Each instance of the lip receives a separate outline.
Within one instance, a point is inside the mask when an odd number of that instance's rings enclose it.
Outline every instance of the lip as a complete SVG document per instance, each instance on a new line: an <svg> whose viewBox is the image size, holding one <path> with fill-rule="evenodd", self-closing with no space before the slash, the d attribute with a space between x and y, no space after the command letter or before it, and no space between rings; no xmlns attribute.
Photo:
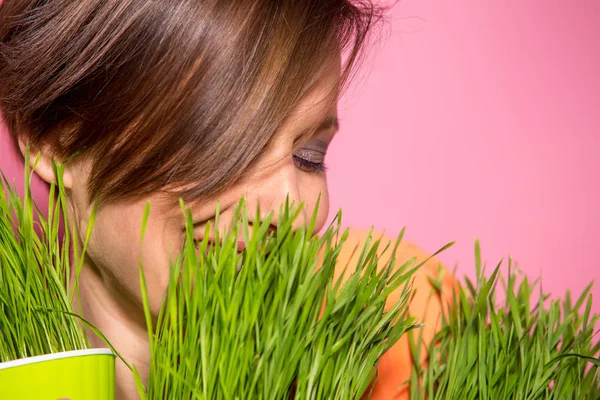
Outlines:
<svg viewBox="0 0 600 400"><path fill-rule="evenodd" d="M246 247L246 243L244 241L240 240L239 239L237 243L238 245L238 251L240 252L244 251Z"/></svg>

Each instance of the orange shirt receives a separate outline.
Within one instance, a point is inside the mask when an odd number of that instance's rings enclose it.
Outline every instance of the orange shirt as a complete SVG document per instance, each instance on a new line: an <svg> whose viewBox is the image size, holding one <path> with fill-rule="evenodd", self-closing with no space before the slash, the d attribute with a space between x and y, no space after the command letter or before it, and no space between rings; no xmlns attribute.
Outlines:
<svg viewBox="0 0 600 400"><path fill-rule="evenodd" d="M447 307L450 302L452 290L456 282L451 273L434 258L430 258L413 276L414 296L409 305L409 313L418 319L417 323L424 323L425 327L419 328L423 334L423 346L430 342L441 323L442 307ZM410 377L413 363L408 340L408 334L404 336L383 356L378 367L378 377L372 390L370 398L376 400L409 399L408 385L404 384ZM340 268L336 273L336 280L343 272L343 267L350 263L348 270L352 271L368 234L368 230L350 230L350 234L341 251L338 261ZM417 246L409 242L402 240L396 253L396 268L400 267L414 256L417 260L412 266L416 266L430 257ZM377 239L381 239L379 247L380 265L385 265L389 262L392 248L396 239L379 233L374 232L371 244ZM442 298L434 293L430 278L436 280L441 274ZM387 306L391 307L399 300L402 288L388 297ZM390 248L382 254L388 242L392 242ZM420 351L423 356L421 362L424 362L425 351ZM420 333L416 329L415 339Z"/></svg>

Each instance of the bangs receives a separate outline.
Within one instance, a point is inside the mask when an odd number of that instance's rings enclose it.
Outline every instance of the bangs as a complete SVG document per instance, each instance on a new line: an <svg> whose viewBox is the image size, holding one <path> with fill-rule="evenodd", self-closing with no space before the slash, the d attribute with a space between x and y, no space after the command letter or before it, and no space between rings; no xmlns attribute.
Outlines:
<svg viewBox="0 0 600 400"><path fill-rule="evenodd" d="M48 2L44 7L30 1L0 5L0 77L0 104L10 132L20 135L35 147L48 146L58 158L63 160L77 154L92 161L89 191L90 198L105 202L165 191L189 201L216 194L237 180L264 151L271 139L320 75L328 60L343 56L339 90L345 88L359 61L370 33L383 16L383 10L366 1L351 3L345 0L277 2L264 0L228 1L172 1L122 0L118 2L97 1L80 2ZM337 102L337 89L328 101Z"/></svg>

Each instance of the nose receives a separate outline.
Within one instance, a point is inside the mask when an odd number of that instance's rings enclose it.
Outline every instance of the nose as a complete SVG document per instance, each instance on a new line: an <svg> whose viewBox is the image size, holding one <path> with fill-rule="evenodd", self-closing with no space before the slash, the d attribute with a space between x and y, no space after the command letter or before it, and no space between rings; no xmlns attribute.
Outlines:
<svg viewBox="0 0 600 400"><path fill-rule="evenodd" d="M254 223L259 223L260 221L255 221L257 208L260 209L260 217L261 221L266 219L268 215L272 213L271 222L272 227L275 229L280 221L280 213L281 207L285 205L287 200L292 206L291 211L294 212L303 200L298 178L298 171L291 157L281 161L272 167L255 171L247 180L245 195L248 211L248 220ZM300 213L293 222L292 227L295 231L308 221L306 209L303 207Z"/></svg>

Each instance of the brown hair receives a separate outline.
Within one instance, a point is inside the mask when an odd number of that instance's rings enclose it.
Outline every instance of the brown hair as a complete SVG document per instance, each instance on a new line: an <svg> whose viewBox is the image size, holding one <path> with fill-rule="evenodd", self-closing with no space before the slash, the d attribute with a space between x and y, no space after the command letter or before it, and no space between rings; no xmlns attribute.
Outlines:
<svg viewBox="0 0 600 400"><path fill-rule="evenodd" d="M58 159L64 160L76 154L92 157L92 167L88 192L101 201L135 197L172 187L184 188L176 193L188 200L214 194L236 180L261 153L284 119L305 94L327 59L341 51L345 56L340 85L345 85L373 26L382 17L382 10L368 1L330 0L169 0L5 0L0 9L0 108L11 134L22 137L34 147L47 146Z"/></svg>

